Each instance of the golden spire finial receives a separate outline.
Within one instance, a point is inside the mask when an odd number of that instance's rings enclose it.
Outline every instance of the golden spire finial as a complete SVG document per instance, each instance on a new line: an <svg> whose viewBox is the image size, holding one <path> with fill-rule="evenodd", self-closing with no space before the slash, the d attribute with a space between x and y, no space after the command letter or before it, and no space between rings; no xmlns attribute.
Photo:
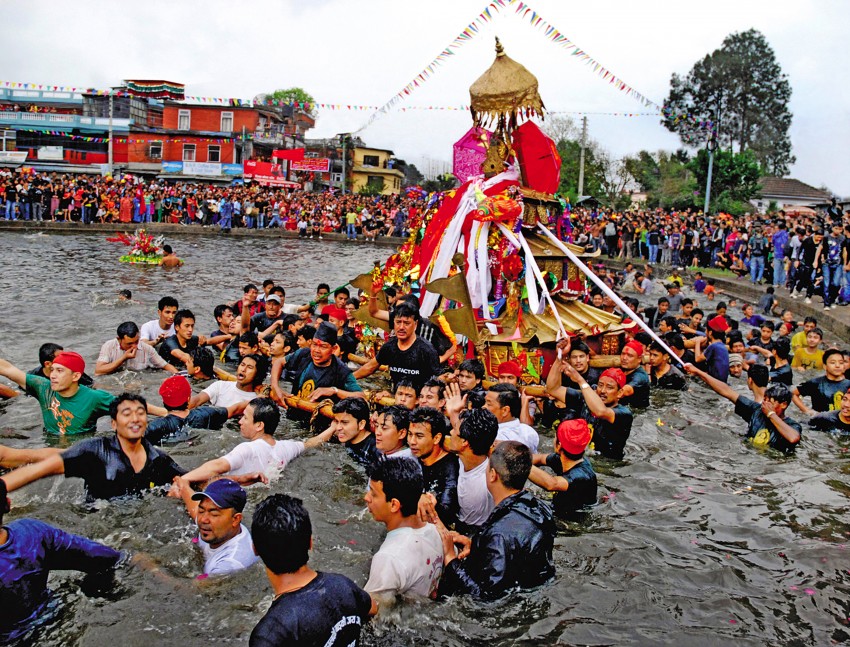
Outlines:
<svg viewBox="0 0 850 647"><path fill-rule="evenodd" d="M495 39L495 44L496 42L495 48L497 57L501 57L505 56L504 48L503 47L500 41L498 36L496 36Z"/></svg>

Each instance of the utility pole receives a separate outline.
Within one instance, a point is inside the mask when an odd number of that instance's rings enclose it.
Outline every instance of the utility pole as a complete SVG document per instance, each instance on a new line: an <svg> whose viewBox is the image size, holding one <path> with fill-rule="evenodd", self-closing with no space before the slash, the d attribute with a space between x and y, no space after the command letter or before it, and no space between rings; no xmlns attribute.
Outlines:
<svg viewBox="0 0 850 647"><path fill-rule="evenodd" d="M587 116L585 115L582 119L581 150L580 148L580 161L578 185L578 197L580 200L584 192L584 177L585 153L587 130Z"/></svg>
<svg viewBox="0 0 850 647"><path fill-rule="evenodd" d="M346 148L347 142L347 133L341 134L342 142L342 194L344 195L346 191L346 162L347 152Z"/></svg>
<svg viewBox="0 0 850 647"><path fill-rule="evenodd" d="M707 147L709 159L705 196L704 208L703 213L707 216L709 212L713 167L713 159L714 153L717 148L717 144L715 140L714 131L712 130L707 141Z"/></svg>
<svg viewBox="0 0 850 647"><path fill-rule="evenodd" d="M113 91L110 87L109 94L109 110L108 133L108 174L111 176L113 172Z"/></svg>

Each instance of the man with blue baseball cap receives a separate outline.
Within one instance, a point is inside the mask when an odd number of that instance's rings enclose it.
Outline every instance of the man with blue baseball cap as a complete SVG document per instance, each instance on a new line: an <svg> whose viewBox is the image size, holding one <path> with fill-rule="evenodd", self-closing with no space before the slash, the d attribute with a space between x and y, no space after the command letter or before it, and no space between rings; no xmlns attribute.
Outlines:
<svg viewBox="0 0 850 647"><path fill-rule="evenodd" d="M197 542L203 551L205 562L203 576L226 574L249 567L258 560L253 550L252 540L248 529L242 524L243 512L247 499L246 491L235 481L228 479L218 479L208 484L203 492L193 492L188 483L181 483L180 492L190 516L196 521L199 531Z"/></svg>

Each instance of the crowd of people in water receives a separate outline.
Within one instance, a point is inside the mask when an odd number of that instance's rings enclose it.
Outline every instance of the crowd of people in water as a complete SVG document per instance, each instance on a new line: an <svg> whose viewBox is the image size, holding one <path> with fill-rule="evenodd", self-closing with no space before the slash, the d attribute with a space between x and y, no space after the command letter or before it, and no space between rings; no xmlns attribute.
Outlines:
<svg viewBox="0 0 850 647"><path fill-rule="evenodd" d="M156 319L141 323L126 321L108 333L96 359L74 352L72 339L40 346L37 366L28 372L0 358L0 376L17 386L0 384L0 398L34 397L40 406L45 434L64 437L66 447L25 448L0 445L0 514L11 511L10 494L46 477L80 478L88 501L144 496L158 487L180 501L197 527L204 577L224 577L262 561L275 599L251 633L250 645L354 644L370 616L408 596L434 599L466 594L485 601L543 585L555 575L553 552L558 520L579 521L598 502L596 464L626 459L635 416L647 415L653 390L684 391L702 384L733 404L748 443L769 453L794 454L806 428L829 433L850 433L850 351L826 342L816 319L780 309L772 286L757 303L739 303L721 292L698 271L657 276L654 264L629 264L622 270L597 268L597 274L653 332L630 326L615 367L595 368L590 346L579 336L558 341L556 358L543 370L545 396L526 387L526 368L511 360L498 365L490 376L479 358L463 358L462 339L419 315L419 297L396 286L375 285L363 294L321 283L309 304L289 304L285 287L272 279L248 285L208 313L192 313L172 294L158 299ZM248 489L277 478L291 462L329 444L341 447L362 473L366 507L388 531L362 588L345 576L311 569L312 528L310 515L299 498L272 493L252 510L250 527L244 522ZM73 535L37 519L17 518L0 528L0 633L6 641L25 635L48 602L47 573L54 568L107 574L121 567L162 568L94 539ZM164 448L188 442L191 430L220 429L232 419L241 436L230 451L190 469L174 460ZM164 371L156 403L133 391L116 394L97 388L98 377L122 371ZM363 358L364 328L355 315L365 299L370 317L385 322L388 331L374 357ZM594 289L586 296L589 304L627 320L633 317L604 292ZM275 438L283 417L312 429L300 441ZM367 389L363 379L385 371L387 390ZM552 449L541 447L539 428L554 429ZM97 420L109 416L112 432L97 434Z"/></svg>

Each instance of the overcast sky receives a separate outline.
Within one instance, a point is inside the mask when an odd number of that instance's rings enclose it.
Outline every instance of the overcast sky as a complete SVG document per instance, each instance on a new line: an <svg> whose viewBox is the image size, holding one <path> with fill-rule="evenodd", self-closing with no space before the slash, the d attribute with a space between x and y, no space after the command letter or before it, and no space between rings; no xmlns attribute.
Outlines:
<svg viewBox="0 0 850 647"><path fill-rule="evenodd" d="M322 103L382 105L417 75L486 6L484 0L374 0L254 0L250 2L211 0L147 0L140 2L5 0L2 5L5 29L0 45L0 80L104 88L126 79L164 79L185 83L187 95L247 98L277 88L301 86ZM531 0L530 6L602 64L647 97L661 104L668 93L671 73L686 74L697 60L720 46L725 35L754 27L765 34L793 88L791 136L797 161L790 175L815 186L825 185L840 195L850 196L850 46L850 3L843 0L715 0L711 2ZM493 61L493 35L499 35L509 55L538 76L541 96L549 110L581 112L645 112L644 106L591 73L590 69L515 15L513 9L501 12L401 106L456 106L469 103L468 87ZM450 161L452 144L472 125L466 112L408 110L383 116L360 134L369 145L393 149L398 156L424 166L426 159ZM678 138L661 126L657 118L589 115L589 134L615 155L679 147ZM360 129L370 113L321 111L313 137Z"/></svg>

